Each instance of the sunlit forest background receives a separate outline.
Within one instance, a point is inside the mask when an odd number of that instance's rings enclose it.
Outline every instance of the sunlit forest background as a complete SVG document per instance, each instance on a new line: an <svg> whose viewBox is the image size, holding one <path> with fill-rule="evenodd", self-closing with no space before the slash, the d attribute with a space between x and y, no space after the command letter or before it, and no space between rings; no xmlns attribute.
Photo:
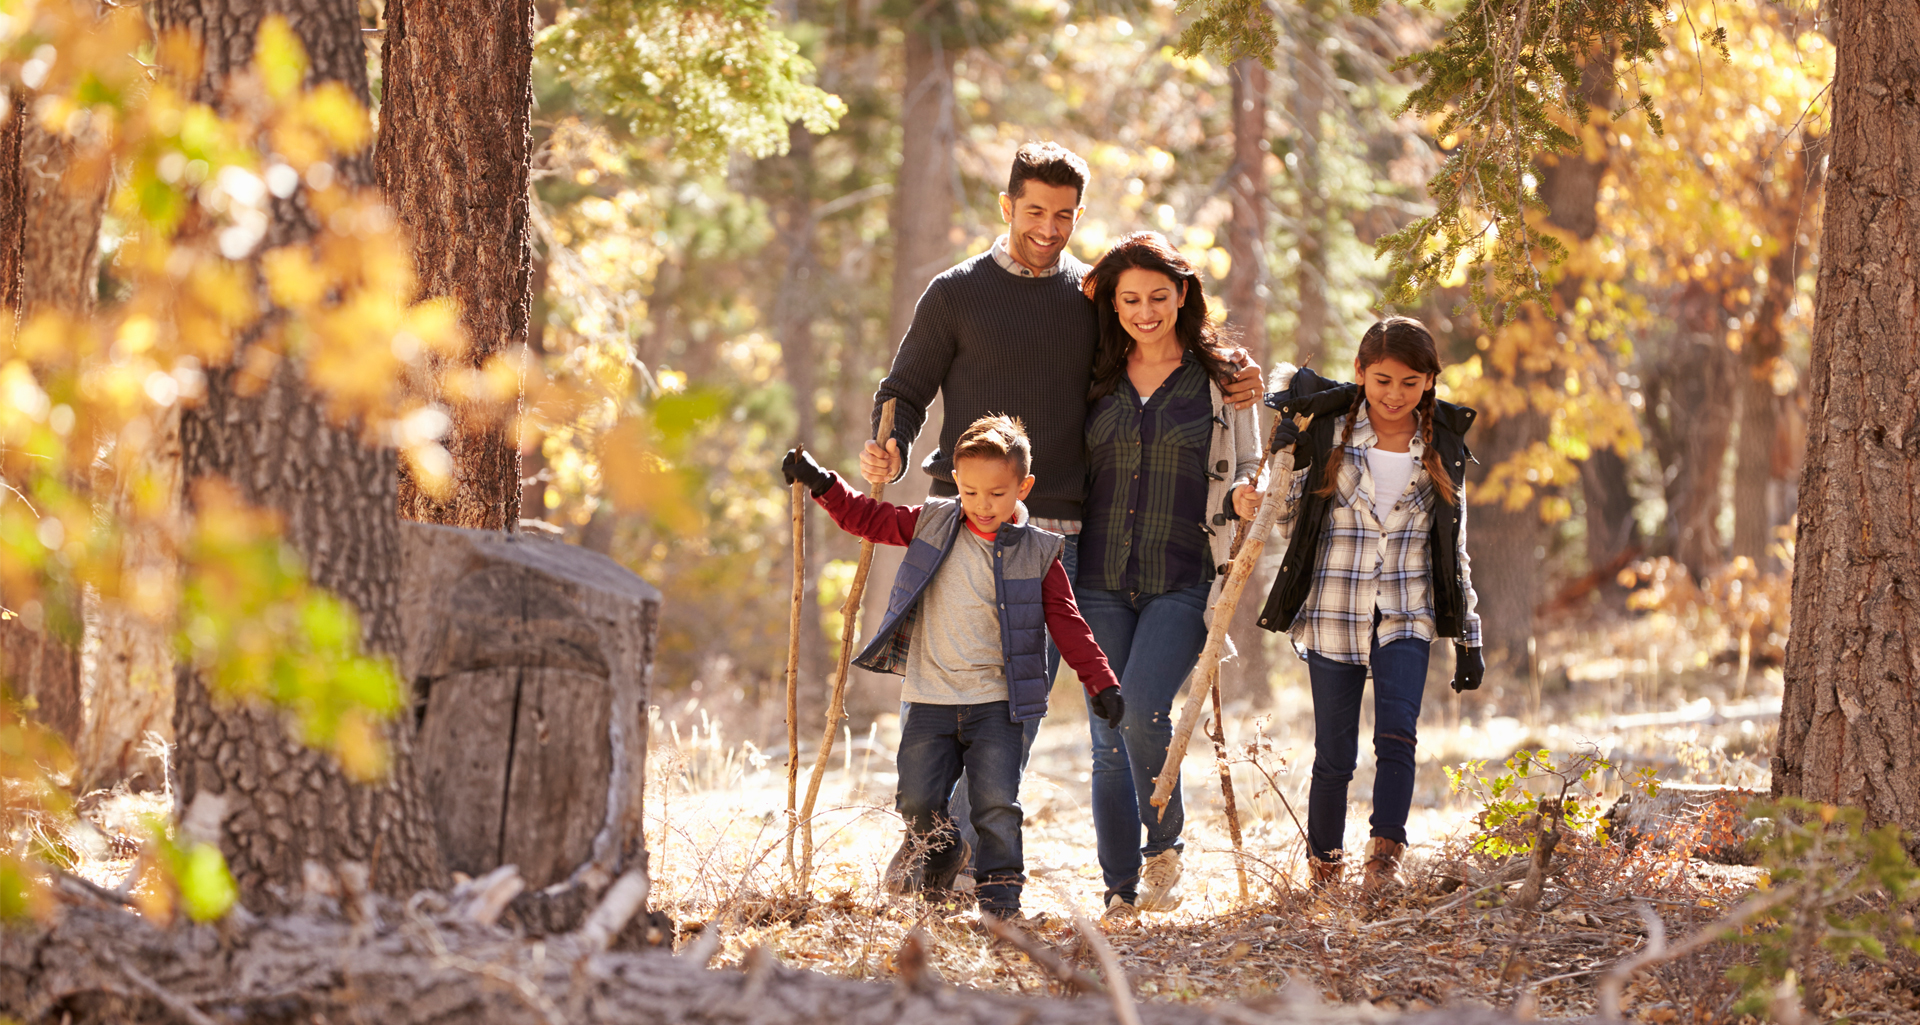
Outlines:
<svg viewBox="0 0 1920 1025"><path fill-rule="evenodd" d="M1425 184L1457 141L1401 108L1416 79L1395 60L1432 43L1450 3L1355 16L1336 3L1283 4L1273 68L1176 54L1183 19L1171 3L996 2L960 5L936 55L907 52L894 3L777 3L776 22L844 108L830 132L795 126L763 155L686 156L669 138L631 132L613 78L585 72L568 46L571 11L556 8L536 64L536 345L551 374L594 391L595 401L554 418L533 407L523 447L528 525L609 554L666 589L657 677L661 706L723 710L736 736L775 731L786 643L789 524L777 458L796 441L845 474L869 431L871 402L919 288L932 273L988 246L1001 229L995 198L1019 143L1053 138L1086 157L1094 174L1073 251L1089 261L1126 231L1163 230L1202 268L1217 309L1266 366L1284 359L1346 374L1361 331L1382 313L1386 267L1373 245L1428 210ZM1557 323L1525 311L1491 323L1457 279L1406 312L1432 325L1450 363L1442 394L1482 410L1469 530L1502 702L1538 701L1579 681L1566 638L1609 618L1663 614L1699 634L1699 644L1668 645L1669 673L1760 675L1779 660L1786 633L1786 553L1804 431L1802 395L1819 220L1823 91L1832 71L1831 45L1793 4L1700 5L1702 24L1726 25L1724 40L1676 23L1672 46L1640 78L1660 117L1608 116L1622 98L1598 95L1581 156L1536 167L1546 199L1570 193L1568 208L1529 215L1570 250L1564 263L1539 268L1569 316ZM810 524L807 679L826 675L856 545L816 512ZM1263 706L1296 672L1283 640L1235 628L1250 656L1230 675L1233 698ZM903 235L893 197L932 178L953 197L946 231L930 240ZM888 682L868 677L852 693L855 727L896 700ZM664 453L685 502L664 499L649 461ZM916 88L941 96L932 119L901 117ZM1659 679L1659 649L1616 652ZM895 267L910 243L937 256L928 267ZM927 161L902 162L916 132ZM1243 174L1254 204L1235 202Z"/></svg>

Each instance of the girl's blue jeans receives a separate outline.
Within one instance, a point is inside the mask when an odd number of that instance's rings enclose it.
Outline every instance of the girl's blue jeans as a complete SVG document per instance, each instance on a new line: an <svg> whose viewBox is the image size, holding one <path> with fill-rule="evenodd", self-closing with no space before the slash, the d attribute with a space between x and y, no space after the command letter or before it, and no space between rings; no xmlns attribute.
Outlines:
<svg viewBox="0 0 1920 1025"><path fill-rule="evenodd" d="M1170 849L1180 851L1184 812L1177 782L1164 814L1150 803L1154 780L1163 766L1172 733L1171 706L1195 664L1206 637L1204 617L1210 584L1154 595L1078 588L1076 594L1081 612L1120 682L1126 712L1117 732L1089 708L1092 749L1092 803L1097 853L1109 899L1116 894L1133 903L1144 859Z"/></svg>
<svg viewBox="0 0 1920 1025"><path fill-rule="evenodd" d="M1430 652L1430 643L1413 637L1381 645L1376 638L1370 656L1375 705L1374 745L1376 768L1370 835L1404 844L1415 776L1416 727L1421 708ZM1343 848L1348 788L1357 765L1358 720L1369 667L1336 661L1309 650L1307 657L1315 720L1315 752L1308 803L1308 845L1313 857L1323 859Z"/></svg>

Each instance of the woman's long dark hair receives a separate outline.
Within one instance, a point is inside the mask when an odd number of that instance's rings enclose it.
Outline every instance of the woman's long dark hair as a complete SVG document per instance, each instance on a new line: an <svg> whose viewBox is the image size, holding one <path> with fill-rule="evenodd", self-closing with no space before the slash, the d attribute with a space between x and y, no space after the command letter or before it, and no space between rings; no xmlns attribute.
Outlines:
<svg viewBox="0 0 1920 1025"><path fill-rule="evenodd" d="M1158 232L1137 232L1120 239L1091 269L1083 281L1083 290L1095 305L1101 328L1087 401L1091 404L1115 391L1125 371L1134 342L1120 322L1115 305L1116 282L1126 269L1144 269L1164 275L1178 287L1184 282L1186 290L1174 324L1174 332L1184 351L1193 353L1210 376L1223 385L1232 380L1237 371L1232 348L1223 343L1216 328L1209 322L1203 284L1189 262Z"/></svg>
<svg viewBox="0 0 1920 1025"><path fill-rule="evenodd" d="M1358 391L1348 413L1341 441L1329 453L1320 494L1331 495L1337 486L1337 474L1343 460L1345 447L1351 442L1355 421L1367 400L1364 376L1368 368L1384 359L1395 359L1417 373L1437 375L1442 371L1437 347L1428 329L1417 319L1395 316L1375 323L1364 335L1356 357ZM1430 386L1424 393L1416 409L1416 418L1425 449L1423 463L1437 495L1449 505L1457 505L1458 497L1443 460L1433 443L1436 390Z"/></svg>

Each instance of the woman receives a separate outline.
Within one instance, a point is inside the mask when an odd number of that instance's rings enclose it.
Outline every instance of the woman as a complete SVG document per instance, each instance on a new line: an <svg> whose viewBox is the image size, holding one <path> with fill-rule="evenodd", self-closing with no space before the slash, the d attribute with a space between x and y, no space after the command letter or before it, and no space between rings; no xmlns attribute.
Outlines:
<svg viewBox="0 0 1920 1025"><path fill-rule="evenodd" d="M1177 785L1164 814L1148 802L1171 738L1171 708L1204 643L1211 597L1229 557L1234 519L1253 517L1259 502L1253 486L1261 461L1256 413L1232 409L1220 385L1233 377L1235 350L1222 345L1209 321L1202 283L1189 263L1160 234L1148 232L1122 238L1088 273L1083 284L1101 322L1085 433L1092 476L1080 542L1076 595L1081 611L1120 681L1127 705L1118 731L1090 713L1093 754L1092 806L1109 915L1172 910L1178 903L1183 810Z"/></svg>
<svg viewBox="0 0 1920 1025"><path fill-rule="evenodd" d="M1376 778L1362 892L1375 895L1392 883L1405 841L1414 778L1416 734L1432 641L1441 635L1456 638L1455 691L1478 688L1483 674L1478 616L1465 545L1464 466L1470 458L1463 441L1474 411L1437 400L1435 382L1441 366L1432 335L1416 320L1395 316L1370 327L1354 360L1357 384L1333 384L1303 369L1268 402L1280 411L1271 447L1294 447L1296 467L1278 525L1288 542L1281 570L1259 620L1266 629L1289 631L1308 662L1315 719L1315 750L1308 811L1309 868L1316 888L1338 883L1342 870L1348 787L1356 765L1360 706L1368 676L1374 680Z"/></svg>

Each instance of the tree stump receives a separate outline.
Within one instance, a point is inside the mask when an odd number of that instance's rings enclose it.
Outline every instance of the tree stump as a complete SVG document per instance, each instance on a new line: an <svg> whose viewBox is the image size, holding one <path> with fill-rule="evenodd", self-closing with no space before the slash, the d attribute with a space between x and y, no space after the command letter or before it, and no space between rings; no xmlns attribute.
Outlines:
<svg viewBox="0 0 1920 1025"><path fill-rule="evenodd" d="M509 912L530 930L551 933L574 929L607 885L629 868L645 868L642 808L648 701L660 603L660 592L609 558L578 547L503 533L408 523L403 525L402 670L413 685L420 723L415 742L419 775L448 868L476 876L504 864L515 864L528 887Z"/></svg>

